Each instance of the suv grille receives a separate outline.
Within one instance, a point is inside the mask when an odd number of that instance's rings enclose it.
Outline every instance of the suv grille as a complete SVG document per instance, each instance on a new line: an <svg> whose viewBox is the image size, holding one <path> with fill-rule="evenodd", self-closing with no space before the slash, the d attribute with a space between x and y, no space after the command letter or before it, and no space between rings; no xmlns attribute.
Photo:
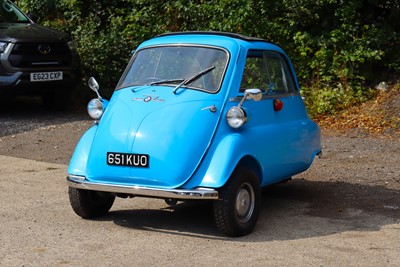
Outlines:
<svg viewBox="0 0 400 267"><path fill-rule="evenodd" d="M68 45L62 42L60 43L17 43L14 47L9 57L10 64L14 67L19 68L39 68L48 67L52 68L67 67L72 64L71 59L71 54Z"/></svg>

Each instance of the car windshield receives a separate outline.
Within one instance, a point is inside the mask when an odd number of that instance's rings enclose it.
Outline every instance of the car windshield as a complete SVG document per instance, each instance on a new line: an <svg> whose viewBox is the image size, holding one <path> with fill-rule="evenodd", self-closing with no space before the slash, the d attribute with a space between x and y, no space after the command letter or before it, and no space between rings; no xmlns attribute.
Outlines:
<svg viewBox="0 0 400 267"><path fill-rule="evenodd" d="M160 46L156 47L146 48L137 52L131 61L117 86L117 90L126 87L148 85L155 86L164 85L173 87L175 92L177 88L187 88L209 92L217 92L222 82L228 60L228 53L224 50L216 48L193 46Z"/></svg>
<svg viewBox="0 0 400 267"><path fill-rule="evenodd" d="M4 0L0 0L0 23L20 23L20 22L24 23L28 23L29 19L14 5L13 5L11 1Z"/></svg>

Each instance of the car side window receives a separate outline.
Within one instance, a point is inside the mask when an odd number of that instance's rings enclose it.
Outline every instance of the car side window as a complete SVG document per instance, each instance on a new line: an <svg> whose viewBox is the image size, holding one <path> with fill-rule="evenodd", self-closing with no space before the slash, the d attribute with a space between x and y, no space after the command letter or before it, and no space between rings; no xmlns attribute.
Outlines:
<svg viewBox="0 0 400 267"><path fill-rule="evenodd" d="M264 94L280 94L291 93L296 91L293 78L288 65L283 56L276 52L256 50L249 50L247 55L245 68L244 71L240 88L240 92L244 92L245 89L254 88L261 89Z"/></svg>

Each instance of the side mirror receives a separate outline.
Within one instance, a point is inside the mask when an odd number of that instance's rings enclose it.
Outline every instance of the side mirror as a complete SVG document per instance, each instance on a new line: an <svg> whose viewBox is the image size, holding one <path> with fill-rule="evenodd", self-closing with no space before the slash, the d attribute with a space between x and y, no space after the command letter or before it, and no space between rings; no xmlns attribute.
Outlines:
<svg viewBox="0 0 400 267"><path fill-rule="evenodd" d="M248 99L253 99L255 101L260 101L262 98L262 91L259 89L246 89L245 92L245 98Z"/></svg>
<svg viewBox="0 0 400 267"><path fill-rule="evenodd" d="M27 15L31 21L36 22L38 20L38 16L36 14L30 13L28 14Z"/></svg>
<svg viewBox="0 0 400 267"><path fill-rule="evenodd" d="M13 8L11 4L10 5L7 1L3 1L2 8L3 6L3 9L10 13L13 12Z"/></svg>
<svg viewBox="0 0 400 267"><path fill-rule="evenodd" d="M91 90L92 90L97 94L98 98L98 99L102 100L102 98L99 93L99 85L94 77L90 77L88 81L88 85Z"/></svg>
<svg viewBox="0 0 400 267"><path fill-rule="evenodd" d="M240 102L238 106L240 108L245 100L251 99L255 101L260 101L262 98L262 92L261 90L256 88L257 89L246 89L244 93L244 96Z"/></svg>
<svg viewBox="0 0 400 267"><path fill-rule="evenodd" d="M229 126L235 129L237 129L243 126L247 121L247 116L245 111L241 108L245 100L251 99L255 101L260 101L262 98L262 91L259 89L246 89L243 97L238 105L239 106L234 106L229 109L226 116L227 122Z"/></svg>

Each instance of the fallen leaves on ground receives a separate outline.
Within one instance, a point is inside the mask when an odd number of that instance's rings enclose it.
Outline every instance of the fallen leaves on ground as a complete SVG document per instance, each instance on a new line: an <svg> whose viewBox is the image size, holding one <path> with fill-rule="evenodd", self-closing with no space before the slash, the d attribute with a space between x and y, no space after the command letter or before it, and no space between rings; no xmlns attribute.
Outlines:
<svg viewBox="0 0 400 267"><path fill-rule="evenodd" d="M400 84L391 88L387 91L379 91L374 99L368 101L356 106L351 107L335 115L322 116L315 119L322 129L344 132L350 130L356 130L362 133L386 136L397 138L400 138Z"/></svg>

